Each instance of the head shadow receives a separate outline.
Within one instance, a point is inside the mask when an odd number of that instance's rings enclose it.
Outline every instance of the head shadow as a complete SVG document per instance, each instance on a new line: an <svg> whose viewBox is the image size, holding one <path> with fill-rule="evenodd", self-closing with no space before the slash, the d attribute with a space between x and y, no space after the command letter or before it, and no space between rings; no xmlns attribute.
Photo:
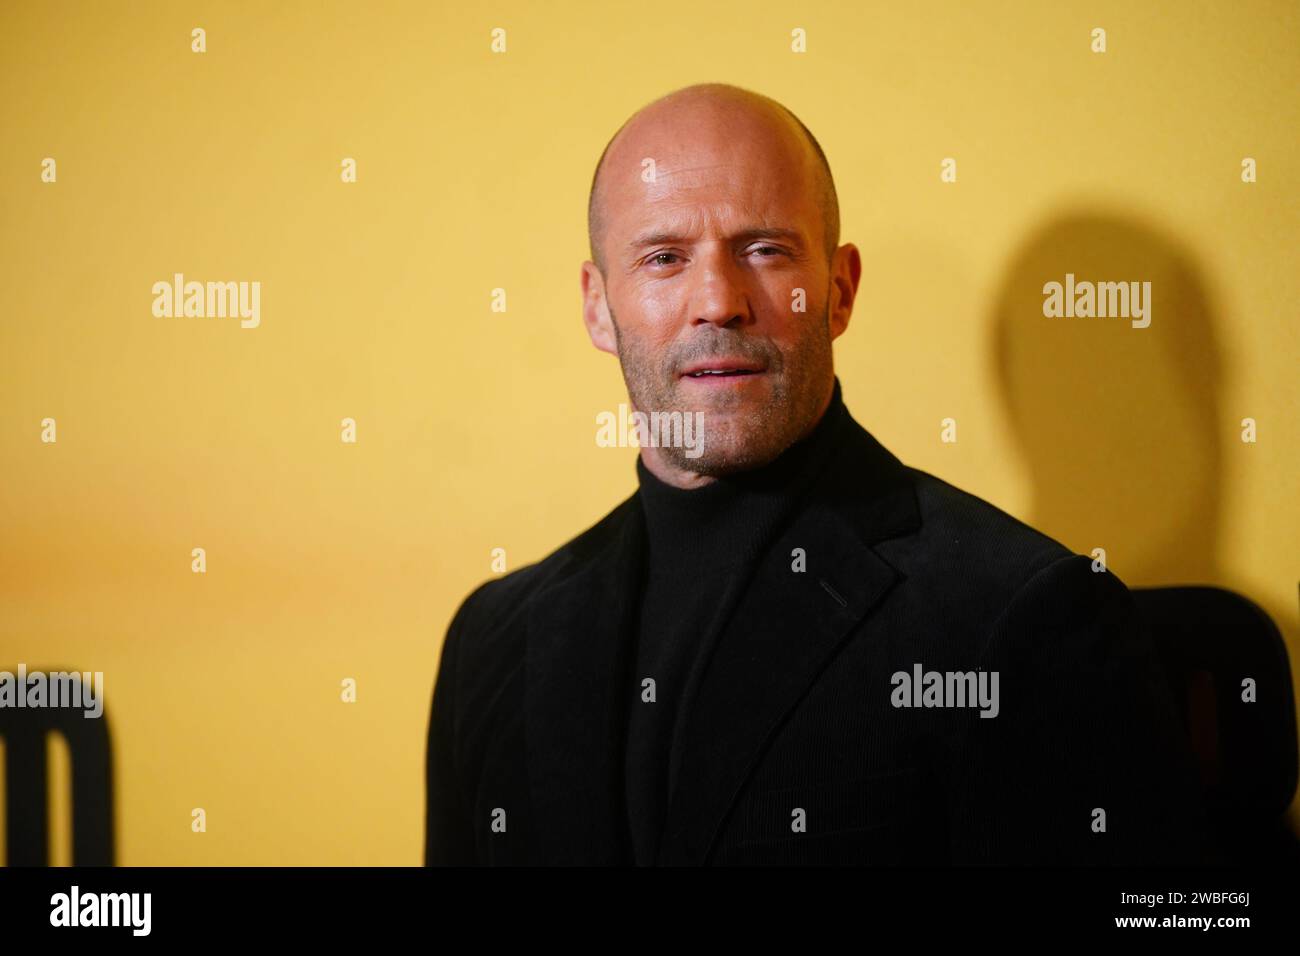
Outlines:
<svg viewBox="0 0 1300 956"><path fill-rule="evenodd" d="M1033 483L1027 522L1082 554L1105 548L1107 564L1131 586L1221 581L1218 559L1223 422L1219 403L1223 372L1212 303L1195 260L1171 235L1121 216L1088 211L1058 215L1031 234L1014 255L993 301L993 360L1003 405ZM1049 317L1044 314L1047 282L1067 283L1067 273L1075 283L1150 282L1149 327L1139 328L1127 317Z"/></svg>

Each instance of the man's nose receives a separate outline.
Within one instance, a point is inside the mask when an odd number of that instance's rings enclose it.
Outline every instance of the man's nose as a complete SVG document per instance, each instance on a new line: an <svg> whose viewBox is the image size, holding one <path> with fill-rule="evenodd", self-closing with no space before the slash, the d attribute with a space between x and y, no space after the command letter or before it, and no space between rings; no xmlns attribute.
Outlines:
<svg viewBox="0 0 1300 956"><path fill-rule="evenodd" d="M710 323L720 327L736 327L752 322L753 318L745 276L725 244L719 244L697 258L697 267L691 275L690 315L692 324Z"/></svg>

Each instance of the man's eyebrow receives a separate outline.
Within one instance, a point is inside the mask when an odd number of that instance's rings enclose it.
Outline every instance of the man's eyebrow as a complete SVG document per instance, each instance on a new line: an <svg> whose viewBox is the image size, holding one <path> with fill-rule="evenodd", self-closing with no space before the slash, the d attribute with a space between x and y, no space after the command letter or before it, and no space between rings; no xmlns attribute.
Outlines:
<svg viewBox="0 0 1300 956"><path fill-rule="evenodd" d="M753 227L736 233L727 238L731 241L751 241L757 239L782 239L800 244L804 238L798 230L783 228ZM629 251L661 244L673 244L687 241L687 237L675 232L660 231L641 235L633 239L628 245Z"/></svg>

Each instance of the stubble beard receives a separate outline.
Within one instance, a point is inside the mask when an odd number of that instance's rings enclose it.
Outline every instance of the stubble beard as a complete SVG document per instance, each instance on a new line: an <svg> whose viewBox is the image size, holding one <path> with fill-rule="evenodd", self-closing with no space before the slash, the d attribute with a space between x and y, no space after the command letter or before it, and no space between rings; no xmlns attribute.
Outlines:
<svg viewBox="0 0 1300 956"><path fill-rule="evenodd" d="M647 415L656 412L690 414L702 412L703 450L696 458L688 455L698 450L662 443L657 452L673 468L705 476L719 477L767 465L812 429L833 379L833 362L827 312L812 318L813 326L794 351L783 353L769 340L716 326L711 336L694 338L689 346L675 346L659 354L650 354L622 334L611 308L619 359L632 406ZM719 388L714 396L690 397L678 372L689 363L718 356L738 356L766 363L767 397L759 403L744 389Z"/></svg>

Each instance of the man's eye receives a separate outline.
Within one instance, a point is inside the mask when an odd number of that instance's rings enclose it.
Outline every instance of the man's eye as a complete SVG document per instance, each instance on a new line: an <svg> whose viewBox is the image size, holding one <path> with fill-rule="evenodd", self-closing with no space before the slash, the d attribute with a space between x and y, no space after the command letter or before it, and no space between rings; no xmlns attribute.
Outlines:
<svg viewBox="0 0 1300 956"><path fill-rule="evenodd" d="M770 246L759 246L761 247L756 247L751 251L758 252L769 252L775 254L782 254L783 250L778 247ZM771 256L765 255L762 257L769 257Z"/></svg>
<svg viewBox="0 0 1300 956"><path fill-rule="evenodd" d="M662 252L652 256L650 261L654 264L666 265L673 264L670 262L666 262L660 261L666 258L669 259L676 260L676 254L669 252Z"/></svg>

